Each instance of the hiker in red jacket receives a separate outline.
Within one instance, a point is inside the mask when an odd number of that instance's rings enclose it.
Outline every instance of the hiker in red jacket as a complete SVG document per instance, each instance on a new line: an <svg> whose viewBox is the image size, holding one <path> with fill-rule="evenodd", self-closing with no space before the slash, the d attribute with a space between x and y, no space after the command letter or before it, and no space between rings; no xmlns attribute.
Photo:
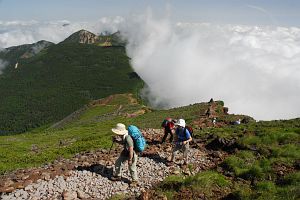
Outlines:
<svg viewBox="0 0 300 200"><path fill-rule="evenodd" d="M167 118L163 121L162 126L164 130L164 135L161 143L164 143L166 140L168 136L169 133L170 135L169 143L170 141L170 144L173 140L173 133L172 133L175 127L175 122L177 121L173 120L171 119L173 118Z"/></svg>

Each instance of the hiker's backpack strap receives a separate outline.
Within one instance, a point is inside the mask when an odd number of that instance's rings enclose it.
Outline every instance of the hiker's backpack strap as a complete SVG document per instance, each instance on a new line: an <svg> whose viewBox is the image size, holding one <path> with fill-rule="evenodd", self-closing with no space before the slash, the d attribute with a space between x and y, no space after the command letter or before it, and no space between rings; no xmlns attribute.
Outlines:
<svg viewBox="0 0 300 200"><path fill-rule="evenodd" d="M192 134L191 136L192 133L190 133L189 129L186 125L186 127L184 127L184 132L183 132L186 138L187 141L189 138L187 138L187 135L186 130L188 130L189 136L192 137Z"/></svg>

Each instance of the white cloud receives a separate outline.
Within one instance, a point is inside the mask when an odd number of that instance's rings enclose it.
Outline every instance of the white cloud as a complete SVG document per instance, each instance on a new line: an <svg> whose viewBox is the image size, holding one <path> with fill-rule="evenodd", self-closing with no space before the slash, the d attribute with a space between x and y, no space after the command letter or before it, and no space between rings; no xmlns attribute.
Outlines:
<svg viewBox="0 0 300 200"><path fill-rule="evenodd" d="M150 12L143 16L134 16L126 19L119 17L102 18L96 22L88 23L74 23L66 21L50 22L0 22L0 48L27 43L32 43L42 39L57 43L61 41L72 33L81 29L86 29L95 33L99 33L106 30L111 31L121 30L129 42L127 51L136 72L145 80L149 87L145 91L153 105L168 105L172 107L198 102L207 101L211 98L224 100L231 112L250 115L258 119L274 119L300 117L300 109L298 103L300 96L300 29L293 27L266 27L185 23L172 24L167 18L159 19L153 19Z"/></svg>
<svg viewBox="0 0 300 200"><path fill-rule="evenodd" d="M137 19L131 25L127 25L127 36L129 40L129 44L127 48L133 66L139 75L150 85L146 92L154 105L161 104L165 105L167 101L170 107L184 105L196 102L207 101L211 98L224 100L231 112L251 115L257 119L275 119L299 117L300 113L299 101L300 97L300 28L279 28L204 24L194 24L180 23L173 25L167 19L155 20L149 15Z"/></svg>

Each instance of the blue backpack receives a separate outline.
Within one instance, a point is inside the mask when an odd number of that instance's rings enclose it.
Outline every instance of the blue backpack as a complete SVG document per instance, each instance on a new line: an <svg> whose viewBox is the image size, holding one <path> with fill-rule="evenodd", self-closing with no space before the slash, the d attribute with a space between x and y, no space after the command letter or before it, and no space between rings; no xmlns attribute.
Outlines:
<svg viewBox="0 0 300 200"><path fill-rule="evenodd" d="M134 148L137 152L141 152L145 150L146 145L146 141L139 129L135 126L134 125L130 125L129 127L128 125L128 133L132 138L134 142Z"/></svg>

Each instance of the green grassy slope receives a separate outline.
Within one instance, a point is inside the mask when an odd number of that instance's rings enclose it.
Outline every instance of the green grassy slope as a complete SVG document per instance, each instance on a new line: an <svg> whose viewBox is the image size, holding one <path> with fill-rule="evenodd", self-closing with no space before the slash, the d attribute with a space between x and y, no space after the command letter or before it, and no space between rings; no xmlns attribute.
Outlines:
<svg viewBox="0 0 300 200"><path fill-rule="evenodd" d="M5 61L9 62L10 66L5 69L4 72L9 72L13 71L16 63L21 59L32 57L37 54L51 46L55 44L44 40L42 40L32 44L25 44L23 45L10 47L4 50L5 51L0 51L0 59L4 59Z"/></svg>
<svg viewBox="0 0 300 200"><path fill-rule="evenodd" d="M0 77L0 134L6 134L26 131L32 128L51 123L59 120L81 107L92 99L98 99L112 94L128 92L136 93L143 83L134 73L129 63L129 59L126 55L124 47L116 47L104 48L99 46L75 43L62 43L50 46L33 57L23 58L18 57L24 53L24 49L13 49L7 53L2 53L0 57L10 62L4 73ZM14 70L15 62L19 62L18 68Z"/></svg>
<svg viewBox="0 0 300 200"><path fill-rule="evenodd" d="M211 172L203 172L191 177L187 178L181 175L172 177L166 180L156 188L157 193L161 193L173 199L180 199L181 192L185 194L185 199L195 198L191 195L203 195L209 199L214 199L222 197L226 199L300 199L300 145L300 118L290 120L254 122L237 126L229 126L221 128L208 128L200 130L196 133L196 137L201 139L206 142L207 147L213 150L227 150L230 154L218 168ZM221 144L215 141L234 141L233 145Z"/></svg>
<svg viewBox="0 0 300 200"><path fill-rule="evenodd" d="M251 122L237 126L229 125L219 128L210 127L201 129L194 126L195 138L204 142L210 148L217 151L221 149L228 151L229 155L217 168L191 176L178 175L170 177L156 187L155 192L165 195L171 199L193 199L198 195L210 199L215 199L222 196L228 199L297 199L300 195L299 190L300 186L299 171L300 150L299 146L300 140L300 119L293 120L262 122ZM133 95L125 94L111 96L100 101L92 101L87 108L80 116L59 129L47 128L41 128L22 134L10 136L0 136L0 150L1 154L0 161L0 174L20 168L39 166L44 163L50 162L60 157L70 157L77 153L98 148L109 148L111 144L112 128L117 123L134 124L142 128L159 128L162 120L167 116L177 118L184 117L190 125L198 119L205 111L209 107L209 103L202 103L166 110L153 110L140 104L133 99ZM235 141L232 146L217 145L216 141L231 141ZM233 119L235 115L224 115L219 118L224 121Z"/></svg>
<svg viewBox="0 0 300 200"><path fill-rule="evenodd" d="M152 110L140 104L134 99L134 95L125 94L112 96L107 98L109 100L102 103L90 104L90 107L76 119L65 126L59 129L43 127L22 134L7 136L0 136L0 151L2 156L0 158L0 173L30 166L38 166L44 163L54 160L60 156L64 156L68 157L80 152L98 148L108 148L111 144L111 138L112 134L111 129L116 123L121 122L127 125L134 124L142 128L160 128L161 120L167 116L176 117L186 117L188 122L196 118L200 112L205 111L208 105L207 103L197 104L191 106L176 108L169 110ZM128 116L135 114L135 117Z"/></svg>

